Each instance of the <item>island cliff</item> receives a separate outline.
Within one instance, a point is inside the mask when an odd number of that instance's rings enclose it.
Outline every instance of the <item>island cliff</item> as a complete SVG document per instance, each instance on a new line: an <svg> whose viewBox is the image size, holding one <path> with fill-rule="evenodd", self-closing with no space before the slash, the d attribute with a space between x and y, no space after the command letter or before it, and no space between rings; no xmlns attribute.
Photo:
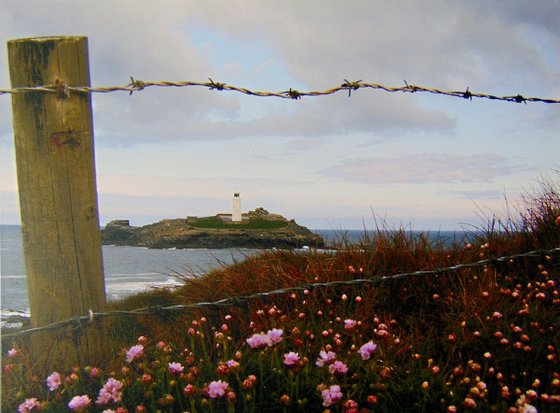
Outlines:
<svg viewBox="0 0 560 413"><path fill-rule="evenodd" d="M103 244L116 245L141 246L152 248L275 248L286 249L307 247L322 248L325 244L321 236L298 224L293 220L289 220L277 214L270 214L262 208L258 208L243 215L243 221L234 223L222 214L209 217L189 217L185 219L167 219L151 224L140 227L131 226L127 220L118 220L109 222L101 231Z"/></svg>

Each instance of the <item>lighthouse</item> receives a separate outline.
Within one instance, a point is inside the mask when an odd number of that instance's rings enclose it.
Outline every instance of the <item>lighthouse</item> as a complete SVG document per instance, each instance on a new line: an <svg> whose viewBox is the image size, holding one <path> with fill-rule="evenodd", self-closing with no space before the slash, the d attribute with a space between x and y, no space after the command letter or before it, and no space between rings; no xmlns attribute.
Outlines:
<svg viewBox="0 0 560 413"><path fill-rule="evenodd" d="M232 222L241 222L242 220L241 205L241 201L240 194L238 193L234 193L232 201Z"/></svg>

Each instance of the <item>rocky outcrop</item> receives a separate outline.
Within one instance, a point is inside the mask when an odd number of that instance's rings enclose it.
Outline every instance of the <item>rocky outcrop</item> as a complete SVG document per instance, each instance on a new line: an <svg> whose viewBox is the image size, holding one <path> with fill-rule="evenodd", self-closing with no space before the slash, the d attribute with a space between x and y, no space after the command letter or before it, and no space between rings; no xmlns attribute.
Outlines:
<svg viewBox="0 0 560 413"><path fill-rule="evenodd" d="M144 246L150 248L275 248L284 249L301 248L305 246L316 248L324 248L324 241L321 236L298 224L294 220L289 221L278 215L272 215L276 219L284 221L285 225L279 228L253 228L244 220L244 225L228 224L218 228L198 228L188 223L187 219L169 219L140 227L132 227L127 220L110 221L101 231L103 244L117 245Z"/></svg>

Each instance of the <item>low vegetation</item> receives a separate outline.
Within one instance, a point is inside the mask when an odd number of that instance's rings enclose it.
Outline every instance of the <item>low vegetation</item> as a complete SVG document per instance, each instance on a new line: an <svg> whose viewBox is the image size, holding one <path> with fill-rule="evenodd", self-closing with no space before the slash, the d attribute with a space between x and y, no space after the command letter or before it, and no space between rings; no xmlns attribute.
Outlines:
<svg viewBox="0 0 560 413"><path fill-rule="evenodd" d="M560 195L557 184L546 183L505 219L494 214L473 238L450 246L399 230L381 230L353 246L341 239L339 251L267 251L200 277L185 276L183 288L139 295L114 304L115 308L130 309L155 303L161 306L205 302L298 286L302 288L249 300L238 299L235 304L187 311L154 311L155 315L114 318L109 329L113 351L91 366L51 366L48 371L37 371L24 339L4 344L2 392L2 411L171 412L277 412L302 411L349 412L551 412L560 410L559 328L560 324ZM383 280L378 277L396 274L407 274ZM506 260L495 260L504 256L516 256ZM522 255L537 249L538 254Z"/></svg>
<svg viewBox="0 0 560 413"><path fill-rule="evenodd" d="M231 229L256 230L261 229L266 230L284 228L290 223L284 220L273 220L262 218L253 218L240 222L226 222L217 216L212 216L210 217L205 217L190 219L187 221L189 226L200 229Z"/></svg>

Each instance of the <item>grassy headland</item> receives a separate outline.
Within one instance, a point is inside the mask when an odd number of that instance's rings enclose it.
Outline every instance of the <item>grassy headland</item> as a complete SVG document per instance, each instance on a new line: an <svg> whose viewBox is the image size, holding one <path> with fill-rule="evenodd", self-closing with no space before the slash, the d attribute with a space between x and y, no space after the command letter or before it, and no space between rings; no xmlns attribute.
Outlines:
<svg viewBox="0 0 560 413"><path fill-rule="evenodd" d="M225 222L217 216L212 216L208 217L197 218L193 220L189 220L189 225L195 228L204 229L256 229L276 229L285 227L290 223L285 220L272 220L260 218L253 218L246 221L238 222Z"/></svg>
<svg viewBox="0 0 560 413"><path fill-rule="evenodd" d="M321 247L325 245L322 238L305 227L299 225L293 220L289 220L277 214L272 214L260 207L244 215L243 220L238 222L223 219L221 215L205 217L189 217L185 219L167 219L141 227L132 227L127 220L111 221L101 230L103 244L142 246L152 248L298 248L304 246Z"/></svg>
<svg viewBox="0 0 560 413"><path fill-rule="evenodd" d="M2 411L15 411L18 406L36 406L44 411L74 411L167 412L235 411L430 412L485 411L507 412L560 411L560 300L558 287L560 280L560 245L560 193L557 184L542 183L541 189L526 197L518 212L505 218L491 216L475 240L449 246L401 231L382 230L352 246L342 240L339 251L322 252L268 251L196 278L185 274L183 287L173 291L161 290L137 295L111 305L115 309L191 304L298 286L302 288L249 300L237 299L234 305L205 307L179 311L153 311L155 314L112 318L109 327L111 351L91 366L51 366L48 371L37 371L23 339L3 345L14 350L4 359ZM543 252L499 261L497 257L517 255L534 250ZM375 277L410 274L381 280Z"/></svg>

